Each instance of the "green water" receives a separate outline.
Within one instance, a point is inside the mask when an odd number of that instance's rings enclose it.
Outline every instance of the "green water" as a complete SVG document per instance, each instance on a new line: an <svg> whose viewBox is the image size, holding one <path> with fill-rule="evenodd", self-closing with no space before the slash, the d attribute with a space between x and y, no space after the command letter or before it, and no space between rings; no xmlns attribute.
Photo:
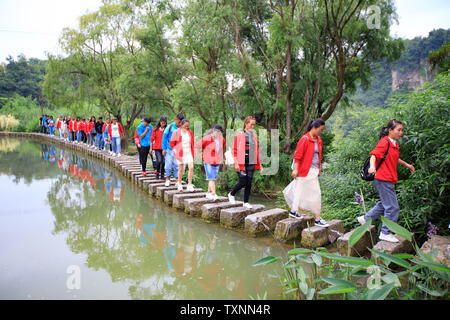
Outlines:
<svg viewBox="0 0 450 320"><path fill-rule="evenodd" d="M0 299L247 299L266 292L269 299L281 298L279 281L269 276L274 270L273 266L251 267L254 262L268 255L281 256L284 252L277 245L248 237L240 233L223 229L218 225L204 223L186 216L148 197L134 187L122 176L96 160L84 158L78 154L49 145L18 139L0 138ZM79 288L70 286L72 273L70 265L79 269Z"/></svg>

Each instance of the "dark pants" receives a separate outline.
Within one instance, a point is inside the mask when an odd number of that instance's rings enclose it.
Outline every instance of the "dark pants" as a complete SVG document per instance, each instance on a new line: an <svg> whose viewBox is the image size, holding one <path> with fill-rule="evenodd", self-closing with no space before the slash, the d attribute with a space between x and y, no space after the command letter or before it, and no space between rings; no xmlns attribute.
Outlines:
<svg viewBox="0 0 450 320"><path fill-rule="evenodd" d="M84 131L81 131L81 138L82 142L86 143L87 141L87 137Z"/></svg>
<svg viewBox="0 0 450 320"><path fill-rule="evenodd" d="M139 155L140 161L142 167L142 171L145 172L146 170L146 165L149 152L150 146L147 147L141 146Z"/></svg>
<svg viewBox="0 0 450 320"><path fill-rule="evenodd" d="M162 177L164 171L165 159L162 153L162 150L157 150L156 148L155 152L156 158L156 162L155 160L156 165L155 170L157 170L157 174L161 177Z"/></svg>
<svg viewBox="0 0 450 320"><path fill-rule="evenodd" d="M76 137L76 131L72 131L70 132L72 139L71 141L76 141L77 140Z"/></svg>
<svg viewBox="0 0 450 320"><path fill-rule="evenodd" d="M238 182L234 187L231 192L231 195L234 196L240 189L245 188L244 193L244 203L248 203L251 190L252 181L254 173L254 165L245 165L245 170L243 171L238 172L239 181Z"/></svg>

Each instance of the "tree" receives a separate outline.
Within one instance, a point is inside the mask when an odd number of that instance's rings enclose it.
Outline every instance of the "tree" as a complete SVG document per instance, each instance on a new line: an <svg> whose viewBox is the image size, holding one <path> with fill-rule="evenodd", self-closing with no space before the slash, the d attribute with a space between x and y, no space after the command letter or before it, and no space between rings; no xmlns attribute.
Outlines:
<svg viewBox="0 0 450 320"><path fill-rule="evenodd" d="M107 113L117 118L124 127L124 134L122 141L125 150L128 143L128 130L144 108L144 100L134 92L128 90L124 90L123 86L136 70L135 65L141 51L139 44L134 34L141 21L140 7L132 6L132 2L123 4L119 1L104 1L98 11L80 16L78 29L64 29L60 42L61 47L68 56L68 58L49 56L49 65L45 79L44 88L45 95L52 101L70 105L77 102L82 105L86 102L97 104Z"/></svg>
<svg viewBox="0 0 450 320"><path fill-rule="evenodd" d="M247 85L251 88L263 119L263 124L267 129L280 128L286 137L282 151L289 153L291 144L298 135L303 132L310 119L320 117L326 120L331 116L340 101L345 98L344 94L354 92L357 79L367 83L371 73L370 64L385 58L391 60L398 58L402 45L401 40L392 39L389 35L390 24L395 18L395 12L392 2L388 0L376 1L349 0L333 1L324 0L310 1L273 1L251 0L240 1L228 0L223 4L230 7L230 15L225 18L232 31L238 57ZM380 29L371 29L365 21L368 16L367 8L372 5L381 6ZM294 134L293 127L298 128Z"/></svg>
<svg viewBox="0 0 450 320"><path fill-rule="evenodd" d="M30 97L39 101L42 100L42 90L40 86L41 83L44 79L46 65L46 61L41 60L34 58L28 59L23 55L19 55L16 60L10 56L7 59L7 63L4 67L0 67L0 97L12 98L16 93L24 97Z"/></svg>

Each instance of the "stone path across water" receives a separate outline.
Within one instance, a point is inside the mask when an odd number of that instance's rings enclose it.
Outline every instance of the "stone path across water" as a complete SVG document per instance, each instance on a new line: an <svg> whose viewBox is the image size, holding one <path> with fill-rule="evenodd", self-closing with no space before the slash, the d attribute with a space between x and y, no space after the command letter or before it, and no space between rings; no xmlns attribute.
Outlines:
<svg viewBox="0 0 450 320"><path fill-rule="evenodd" d="M101 160L119 171L139 188L150 196L159 199L175 209L182 211L192 217L200 217L202 221L210 223L218 223L224 228L244 230L248 234L255 237L273 235L276 240L285 243L290 243L294 242L308 248L314 248L326 246L332 241L337 240L338 251L343 255L349 254L355 256L366 253L373 243L376 249L382 249L392 253L403 253L412 251L412 244L399 236L399 243L392 243L381 241L375 244L376 234L374 225L349 251L348 240L354 230L345 233L342 220L333 220L329 222L330 226L326 228L314 226L314 219L308 215L304 215L300 218L290 218L286 210L278 208L266 210L264 205L254 204L252 209L243 208L243 203L238 201L234 204L230 204L227 197L220 197L215 201L206 198L206 192L200 188L196 188L193 192L185 192L185 181L183 192L177 192L175 185L175 179L171 178L169 187L165 186L164 180L157 180L153 172L143 176L138 158L125 155L119 157L111 155L107 152L91 148L84 144L71 143L63 140L56 136L37 133L26 133L0 132L0 137L19 137L51 143L61 147L74 150Z"/></svg>

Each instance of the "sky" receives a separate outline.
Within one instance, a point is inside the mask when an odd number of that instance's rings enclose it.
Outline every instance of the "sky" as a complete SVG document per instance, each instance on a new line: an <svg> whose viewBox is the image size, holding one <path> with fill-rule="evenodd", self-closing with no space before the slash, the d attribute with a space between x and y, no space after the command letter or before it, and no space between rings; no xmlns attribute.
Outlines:
<svg viewBox="0 0 450 320"><path fill-rule="evenodd" d="M78 23L78 17L87 12L95 11L101 4L101 0L0 0L0 63L4 63L9 55L15 58L20 54L24 54L28 58L33 57L46 60L46 53L57 54L63 54L58 46L58 39L65 27L76 28ZM441 28L450 29L450 0L395 0L400 24L391 26L391 36L411 39L417 36L427 36L431 30Z"/></svg>

